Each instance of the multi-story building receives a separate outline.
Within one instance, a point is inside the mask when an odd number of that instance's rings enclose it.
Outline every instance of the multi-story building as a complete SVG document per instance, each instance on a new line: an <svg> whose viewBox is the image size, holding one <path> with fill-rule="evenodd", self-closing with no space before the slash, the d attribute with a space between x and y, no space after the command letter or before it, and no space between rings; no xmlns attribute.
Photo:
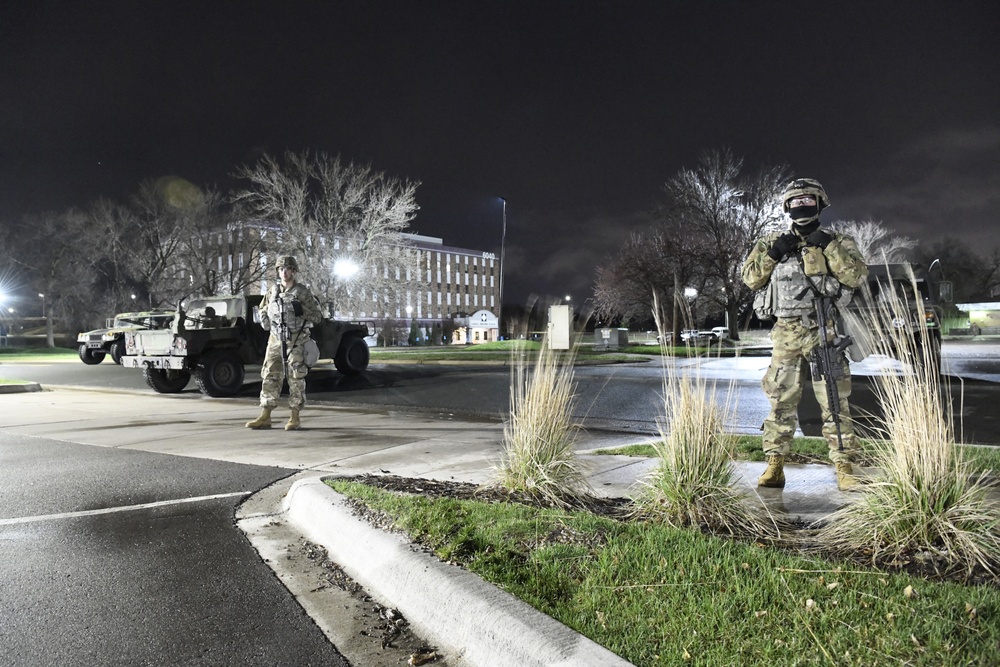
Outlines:
<svg viewBox="0 0 1000 667"><path fill-rule="evenodd" d="M415 234L402 234L403 242L398 249L398 263L388 259L382 267L369 266L364 269L368 276L379 276L379 280L351 279L357 282L358 297L341 304L325 302L326 309L336 318L365 321L377 331L393 328L392 340L406 341L412 324L417 323L422 341L433 335L441 335L446 341L439 342L477 343L498 340L499 330L501 272L499 259L491 252L444 245L443 239ZM211 266L207 270L219 276L219 288L224 289L227 284L258 285L262 293L271 277L266 267L274 261L273 256L281 246L281 233L277 226L259 221L230 226L231 228L205 239L212 249L205 252ZM340 239L333 239L331 249L340 252ZM195 286L195 276L183 276Z"/></svg>
<svg viewBox="0 0 1000 667"><path fill-rule="evenodd" d="M408 246L403 251L417 252L416 263L417 269L392 297L381 302L388 305L387 310L368 313L343 313L349 317L373 318L376 322L386 319L393 319L408 326L415 321L426 337L439 325L447 332L452 332L451 342L480 343L498 339L498 330L500 278L500 262L494 253L444 245L443 239L413 234L402 234Z"/></svg>

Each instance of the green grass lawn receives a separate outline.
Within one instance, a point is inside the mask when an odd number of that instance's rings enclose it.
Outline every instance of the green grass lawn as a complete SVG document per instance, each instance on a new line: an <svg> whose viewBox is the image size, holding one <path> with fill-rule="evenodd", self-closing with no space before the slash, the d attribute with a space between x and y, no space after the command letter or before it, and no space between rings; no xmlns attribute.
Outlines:
<svg viewBox="0 0 1000 667"><path fill-rule="evenodd" d="M414 363L448 361L492 361L509 362L514 354L524 351L533 356L540 349L541 343L533 341L512 340L464 346L460 345L455 346L371 347L370 352L373 361L406 361ZM703 347L690 347L684 346L661 348L657 345L634 345L612 351L596 348L590 345L581 345L576 349L574 363L581 365L592 363L612 363L648 361L650 357L660 356L679 357L702 356L724 357L763 355L770 355L770 350L764 349L723 346Z"/></svg>
<svg viewBox="0 0 1000 667"><path fill-rule="evenodd" d="M812 437L794 438L790 452L791 458L806 461L828 461L827 453L828 449L825 439ZM736 443L736 457L742 460L761 461L765 460L762 449L761 436L737 436ZM653 457L657 454L652 444L635 444L609 449L600 449L593 453L600 455L619 455L643 457Z"/></svg>
<svg viewBox="0 0 1000 667"><path fill-rule="evenodd" d="M793 462L829 463L827 443L824 439L813 437L802 437L793 439L789 458ZM1000 473L1000 447L984 446L960 445L963 456L971 465L973 471ZM761 461L765 460L760 436L737 436L735 455L739 460ZM634 444L610 449L598 449L593 454L602 455L620 455L642 457L653 457L657 455L652 444ZM863 459L872 446L870 442L863 439L859 441Z"/></svg>
<svg viewBox="0 0 1000 667"><path fill-rule="evenodd" d="M394 493L357 483L330 480L332 488L394 518L395 525L445 560L455 561L637 665L831 664L844 665L992 665L1000 645L1000 588L987 585L975 587L874 570L852 564L805 557L794 551L635 521L617 521L583 512L535 508L512 503L495 504Z"/></svg>
<svg viewBox="0 0 1000 667"><path fill-rule="evenodd" d="M708 346L679 346L662 348L658 345L644 344L637 344L622 348L619 352L657 356L665 355L675 357L698 356L708 356L726 358L738 356L744 357L753 356L770 356L772 350L768 347L730 345L728 344Z"/></svg>
<svg viewBox="0 0 1000 667"><path fill-rule="evenodd" d="M9 347L0 347L0 363L5 362L10 363L28 361L48 360L70 358L79 358L76 349L60 348L28 348L7 346Z"/></svg>
<svg viewBox="0 0 1000 667"><path fill-rule="evenodd" d="M369 349L373 364L382 361L402 361L410 363L443 362L441 361L478 363L486 361L508 363L518 354L525 353L532 359L541 348L541 343L533 341L511 340L464 346L453 346L373 347ZM591 347L582 347L577 350L574 364L635 362L647 361L649 357L620 352L595 352Z"/></svg>

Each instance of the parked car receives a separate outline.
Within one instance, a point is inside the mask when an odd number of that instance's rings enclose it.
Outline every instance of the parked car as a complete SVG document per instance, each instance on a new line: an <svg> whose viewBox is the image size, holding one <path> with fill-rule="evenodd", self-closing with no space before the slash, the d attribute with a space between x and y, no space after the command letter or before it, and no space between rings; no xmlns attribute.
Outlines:
<svg viewBox="0 0 1000 667"><path fill-rule="evenodd" d="M729 338L728 327L715 327L710 330L685 330L681 332L681 339L692 344L717 342L718 341Z"/></svg>
<svg viewBox="0 0 1000 667"><path fill-rule="evenodd" d="M700 331L696 329L681 330L681 339L683 342L692 344L703 343L711 341L713 337L711 333L707 331Z"/></svg>
<svg viewBox="0 0 1000 667"><path fill-rule="evenodd" d="M107 319L105 328L79 333L77 341L79 358L87 365L100 364L108 354L116 364L120 364L125 351L124 337L126 333L143 329L161 329L169 327L175 315L172 311L120 312L113 318Z"/></svg>
<svg viewBox="0 0 1000 667"><path fill-rule="evenodd" d="M708 332L714 340L725 340L729 338L729 331L728 327L724 326L717 326L719 327L714 327Z"/></svg>

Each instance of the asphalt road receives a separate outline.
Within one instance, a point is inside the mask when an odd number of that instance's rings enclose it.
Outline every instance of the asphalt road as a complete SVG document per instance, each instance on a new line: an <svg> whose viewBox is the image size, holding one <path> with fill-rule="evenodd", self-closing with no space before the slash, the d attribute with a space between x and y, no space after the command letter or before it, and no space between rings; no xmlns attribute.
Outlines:
<svg viewBox="0 0 1000 667"><path fill-rule="evenodd" d="M295 471L68 443L0 432L0 664L7 666L70 665L314 665L335 666L347 663L260 558L234 522L234 508L248 495Z"/></svg>
<svg viewBox="0 0 1000 667"><path fill-rule="evenodd" d="M356 378L346 378L331 370L314 369L309 375L307 391L310 401L335 405L398 408L498 419L509 410L510 373L507 367L430 364L372 364L367 372ZM575 374L577 385L576 419L589 428L650 434L657 433L657 417L662 411L661 401L664 367L658 359L645 363L577 367ZM995 407L1000 399L1000 341L948 341L943 346L944 367L955 414L955 428L962 441L1000 445L1000 422ZM728 427L735 433L757 434L770 408L760 388L760 379L769 360L766 356L670 363L678 373L699 374L720 403L732 408ZM77 363L17 365L0 364L0 377L16 377L46 383L122 389L149 392L138 369L124 369L107 362L92 367ZM880 412L874 377L892 360L874 358L852 367L855 378L852 402L861 427L871 430ZM809 389L800 409L800 423L805 434L819 434L819 409ZM260 391L258 368L249 368L241 396L256 397ZM184 391L198 393L194 381Z"/></svg>

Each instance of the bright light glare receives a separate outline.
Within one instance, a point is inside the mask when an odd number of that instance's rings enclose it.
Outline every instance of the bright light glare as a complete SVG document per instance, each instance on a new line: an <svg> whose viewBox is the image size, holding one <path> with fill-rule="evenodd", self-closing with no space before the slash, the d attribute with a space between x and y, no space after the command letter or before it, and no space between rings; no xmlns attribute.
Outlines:
<svg viewBox="0 0 1000 667"><path fill-rule="evenodd" d="M685 297L689 299L695 299L698 295L698 291L694 288L688 287L684 289L684 293Z"/></svg>
<svg viewBox="0 0 1000 667"><path fill-rule="evenodd" d="M358 272L360 267L353 260L344 258L345 259L338 259L334 264L334 274L338 277L345 279L350 278Z"/></svg>

